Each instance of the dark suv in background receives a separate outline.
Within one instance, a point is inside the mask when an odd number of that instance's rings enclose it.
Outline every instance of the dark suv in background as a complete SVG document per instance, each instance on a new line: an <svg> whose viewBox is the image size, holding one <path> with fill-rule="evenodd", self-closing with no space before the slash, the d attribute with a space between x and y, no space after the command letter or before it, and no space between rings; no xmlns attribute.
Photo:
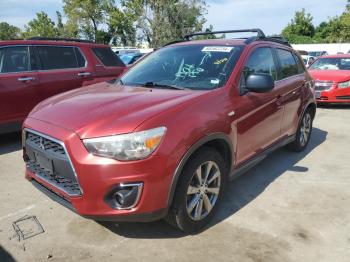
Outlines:
<svg viewBox="0 0 350 262"><path fill-rule="evenodd" d="M122 61L114 53L108 46L82 40L64 39L33 38L29 40L0 41L0 134L13 131L19 130L24 119L33 107L41 101L51 96L86 85L117 78L126 68Z"/></svg>

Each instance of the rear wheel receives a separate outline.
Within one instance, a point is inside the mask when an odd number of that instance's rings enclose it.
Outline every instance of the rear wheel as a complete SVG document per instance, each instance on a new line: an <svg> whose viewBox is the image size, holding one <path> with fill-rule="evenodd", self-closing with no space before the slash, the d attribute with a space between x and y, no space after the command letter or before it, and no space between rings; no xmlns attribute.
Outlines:
<svg viewBox="0 0 350 262"><path fill-rule="evenodd" d="M307 109L303 116L298 128L295 141L294 141L288 145L288 148L294 151L299 152L304 150L308 144L309 142L312 130L312 126L313 118L311 111L312 110Z"/></svg>
<svg viewBox="0 0 350 262"><path fill-rule="evenodd" d="M198 231L205 227L209 222L214 214L220 201L224 188L223 188L226 178L224 162L220 154L215 150L211 148L204 148L191 158L184 168L174 195L173 203L171 206L166 220L172 225L180 229L185 232L190 233Z"/></svg>

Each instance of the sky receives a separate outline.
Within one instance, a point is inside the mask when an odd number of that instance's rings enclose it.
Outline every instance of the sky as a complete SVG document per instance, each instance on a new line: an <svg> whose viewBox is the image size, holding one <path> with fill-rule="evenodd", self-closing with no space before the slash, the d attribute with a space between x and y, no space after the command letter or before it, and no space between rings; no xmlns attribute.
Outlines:
<svg viewBox="0 0 350 262"><path fill-rule="evenodd" d="M339 15L344 11L347 0L207 0L208 8L208 13L206 16L207 21L206 26L213 25L215 30L243 29L250 28L261 28L267 34L279 34L284 27L288 24L296 11L301 10L301 8L305 8L307 12L311 13L314 18L313 23L317 25L332 16ZM0 0L0 22L4 21L22 28L29 21L34 18L36 13L42 11L48 13L50 17L56 19L56 10L62 11L62 0Z"/></svg>

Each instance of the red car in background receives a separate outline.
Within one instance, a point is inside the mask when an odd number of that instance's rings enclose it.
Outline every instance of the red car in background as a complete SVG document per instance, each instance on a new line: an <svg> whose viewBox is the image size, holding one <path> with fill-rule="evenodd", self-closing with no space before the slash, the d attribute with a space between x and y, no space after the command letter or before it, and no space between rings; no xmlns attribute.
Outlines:
<svg viewBox="0 0 350 262"><path fill-rule="evenodd" d="M350 54L343 54L341 55L335 55L323 56L316 60L309 68L309 72L315 81L316 99L318 103L350 103Z"/></svg>
<svg viewBox="0 0 350 262"><path fill-rule="evenodd" d="M22 40L0 41L0 134L20 130L23 120L34 107L39 102L51 96L83 86L113 79L119 76L126 68L124 64L112 50L108 46L83 40L67 39L34 38L30 40Z"/></svg>

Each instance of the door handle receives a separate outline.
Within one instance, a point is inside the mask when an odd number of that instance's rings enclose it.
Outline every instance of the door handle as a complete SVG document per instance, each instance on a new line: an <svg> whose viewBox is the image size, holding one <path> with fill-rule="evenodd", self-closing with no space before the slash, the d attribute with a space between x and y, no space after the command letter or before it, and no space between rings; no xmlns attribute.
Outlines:
<svg viewBox="0 0 350 262"><path fill-rule="evenodd" d="M17 79L19 80L17 81L26 82L27 82L35 80L35 77L21 77Z"/></svg>
<svg viewBox="0 0 350 262"><path fill-rule="evenodd" d="M79 77L84 77L89 76L92 74L89 72L81 72L77 74Z"/></svg>

